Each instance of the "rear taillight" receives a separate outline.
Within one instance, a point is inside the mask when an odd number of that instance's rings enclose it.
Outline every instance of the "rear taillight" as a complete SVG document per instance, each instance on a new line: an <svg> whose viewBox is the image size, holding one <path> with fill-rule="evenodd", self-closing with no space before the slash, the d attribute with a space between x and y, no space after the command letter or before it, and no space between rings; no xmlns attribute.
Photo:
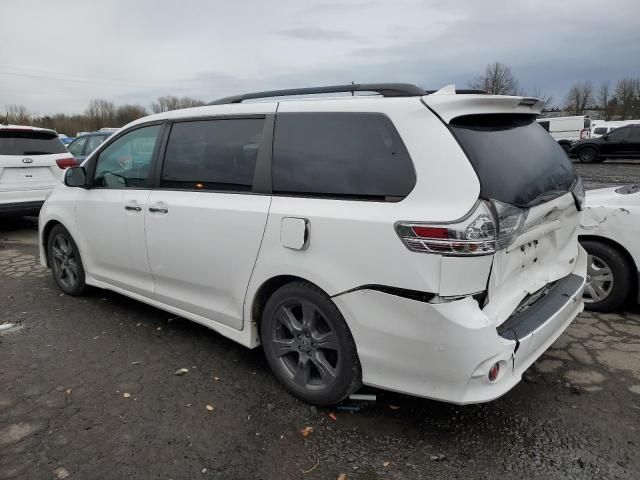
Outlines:
<svg viewBox="0 0 640 480"><path fill-rule="evenodd" d="M76 159L71 157L69 158L64 158L55 160L57 164L60 169L66 169L72 167L74 167L78 165L76 160L74 160Z"/></svg>
<svg viewBox="0 0 640 480"><path fill-rule="evenodd" d="M580 130L580 139L585 139L590 137L590 130L585 128Z"/></svg>
<svg viewBox="0 0 640 480"><path fill-rule="evenodd" d="M453 223L433 224L418 222L398 222L395 227L398 235L407 248L412 251L426 253L433 253L451 256L470 256L491 254L510 245L519 234L526 218L528 211L502 202L492 200L488 201L478 201L474 209L462 219Z"/></svg>

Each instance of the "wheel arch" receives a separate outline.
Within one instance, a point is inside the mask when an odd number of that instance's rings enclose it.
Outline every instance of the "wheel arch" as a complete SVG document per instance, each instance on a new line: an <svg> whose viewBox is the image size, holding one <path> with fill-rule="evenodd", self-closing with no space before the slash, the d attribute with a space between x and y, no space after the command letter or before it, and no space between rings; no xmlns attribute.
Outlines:
<svg viewBox="0 0 640 480"><path fill-rule="evenodd" d="M262 283L253 296L250 312L252 322L258 327L258 333L263 310L268 300L278 289L287 284L300 281L305 282L317 288L329 296L321 287L305 278L294 275L283 275L285 274L272 277Z"/></svg>
<svg viewBox="0 0 640 480"><path fill-rule="evenodd" d="M579 241L588 240L602 243L615 249L622 254L632 267L635 274L633 277L634 283L631 291L636 299L640 301L640 291L638 290L639 282L637 265L629 251L620 243L610 238L597 235L579 235L578 239Z"/></svg>
<svg viewBox="0 0 640 480"><path fill-rule="evenodd" d="M69 230L63 223L55 219L51 219L46 223L42 229L41 241L47 268L50 268L50 263L48 247L48 239L52 229L57 225L62 225Z"/></svg>

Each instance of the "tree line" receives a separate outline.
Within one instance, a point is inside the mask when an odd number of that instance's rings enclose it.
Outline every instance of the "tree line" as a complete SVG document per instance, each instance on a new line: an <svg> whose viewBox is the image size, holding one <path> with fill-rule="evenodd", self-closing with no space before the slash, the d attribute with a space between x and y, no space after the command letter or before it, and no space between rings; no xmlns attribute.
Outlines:
<svg viewBox="0 0 640 480"><path fill-rule="evenodd" d="M622 120L640 117L640 78L621 78L614 83L609 80L604 81L594 87L590 81L577 81L570 88L564 99L558 104L554 104L552 97L545 94L538 89L528 92L521 90L518 81L513 74L509 66L498 62L494 62L487 65L483 73L477 77L468 85L472 88L484 90L491 94L512 95L526 95L539 98L543 101L543 113L564 110L570 115L584 115L587 111L599 110L605 120L611 120L618 119Z"/></svg>
<svg viewBox="0 0 640 480"><path fill-rule="evenodd" d="M494 61L486 66L484 72L468 84L470 88L483 90L491 94L508 95L524 95L539 98L543 103L543 116L563 109L570 115L583 115L588 111L599 110L605 120L640 118L640 78L621 78L614 83L608 80L594 86L590 81L578 81L573 84L563 100L555 104L553 98L536 88L530 91L523 90L508 65ZM178 109L205 105L204 101L193 98L168 95L160 97L149 105L149 109L140 104L128 104L116 106L113 102L102 99L93 99L82 114L71 114L60 113L42 116L32 114L22 105L7 105L5 115L0 118L0 122L23 125L30 125L53 129L59 132L72 136L81 131L93 131L105 127L120 127L132 121L152 113L159 113Z"/></svg>
<svg viewBox="0 0 640 480"><path fill-rule="evenodd" d="M88 106L82 114L72 114L58 113L51 115L37 115L30 113L24 105L7 105L5 114L0 118L0 122L21 125L28 125L52 129L70 136L75 136L77 132L86 131L94 131L104 127L120 127L132 121L153 113L159 113L178 109L205 105L204 101L189 97L180 97L169 95L160 97L155 101L151 103L149 109L139 104L126 104L117 106L114 102L102 99L91 100Z"/></svg>

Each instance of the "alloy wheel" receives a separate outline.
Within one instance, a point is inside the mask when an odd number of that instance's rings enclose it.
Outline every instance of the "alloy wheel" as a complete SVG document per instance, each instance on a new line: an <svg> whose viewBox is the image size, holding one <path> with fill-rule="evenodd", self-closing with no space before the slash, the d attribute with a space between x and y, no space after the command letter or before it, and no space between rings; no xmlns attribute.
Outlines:
<svg viewBox="0 0 640 480"><path fill-rule="evenodd" d="M51 252L54 272L59 282L65 287L72 290L77 283L80 275L78 261L75 255L73 247L69 238L65 235L60 233L54 237L51 245Z"/></svg>
<svg viewBox="0 0 640 480"><path fill-rule="evenodd" d="M286 373L297 386L310 390L319 390L327 388L336 380L341 360L341 354L336 334L323 314L310 302L303 300L291 300L286 302L277 310L271 340L278 360Z"/></svg>

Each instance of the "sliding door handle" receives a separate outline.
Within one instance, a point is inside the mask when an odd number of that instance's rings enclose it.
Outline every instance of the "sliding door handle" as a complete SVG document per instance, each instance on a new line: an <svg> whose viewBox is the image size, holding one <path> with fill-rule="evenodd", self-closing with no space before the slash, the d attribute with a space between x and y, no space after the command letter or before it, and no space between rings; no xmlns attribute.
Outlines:
<svg viewBox="0 0 640 480"><path fill-rule="evenodd" d="M161 213L165 214L168 213L168 208L162 207L149 207L148 210L149 212L154 213Z"/></svg>

